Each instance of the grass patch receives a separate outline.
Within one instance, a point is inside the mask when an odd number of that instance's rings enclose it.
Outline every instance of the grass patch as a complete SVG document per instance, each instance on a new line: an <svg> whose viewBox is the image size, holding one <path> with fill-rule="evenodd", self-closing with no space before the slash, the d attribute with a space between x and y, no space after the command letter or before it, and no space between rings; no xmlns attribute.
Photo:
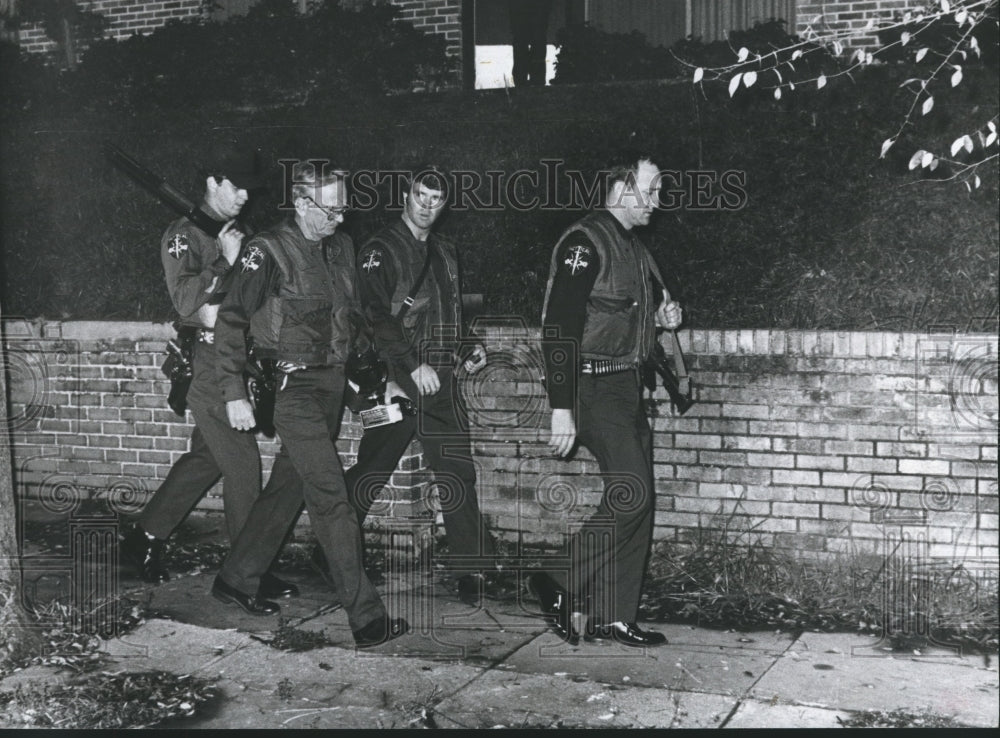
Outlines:
<svg viewBox="0 0 1000 738"><path fill-rule="evenodd" d="M765 546L753 530L702 530L694 541L686 544L657 544L652 554L640 609L641 618L654 621L679 621L717 628L853 632L883 636L892 650L918 650L932 645L981 653L988 658L998 649L998 595L996 578L978 577L961 562L935 565L910 560L891 550L885 556L858 552L833 555L821 562L806 561L790 552Z"/></svg>
<svg viewBox="0 0 1000 738"><path fill-rule="evenodd" d="M160 671L130 673L102 673L89 674L64 685L19 685L12 691L0 693L0 724L29 728L110 729L149 728L180 718L192 718L201 707L217 698L217 690L211 681L187 675L180 676Z"/></svg>

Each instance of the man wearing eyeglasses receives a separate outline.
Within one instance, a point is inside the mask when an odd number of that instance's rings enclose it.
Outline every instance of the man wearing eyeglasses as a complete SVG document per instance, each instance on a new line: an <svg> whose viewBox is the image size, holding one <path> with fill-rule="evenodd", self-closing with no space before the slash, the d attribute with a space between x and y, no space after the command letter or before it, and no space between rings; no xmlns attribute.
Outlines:
<svg viewBox="0 0 1000 738"><path fill-rule="evenodd" d="M373 328L376 345L390 366L393 378L418 408L417 417L407 416L397 423L367 429L360 444L357 463L346 474L350 494L362 523L414 435L420 438L427 466L435 472L451 561L458 576L459 597L467 604L478 605L482 594L495 595L500 587L493 542L480 513L469 435L461 420L462 409L454 372L459 363L471 374L486 366L486 353L482 344L465 342L468 352L461 351L462 327L461 294L456 245L432 229L444 211L448 196L447 176L439 167L419 166L408 183L401 218L375 234L360 250L356 264L360 302Z"/></svg>
<svg viewBox="0 0 1000 738"><path fill-rule="evenodd" d="M404 619L392 619L362 567L362 537L355 512L350 503L335 442L340 424L345 383L344 367L351 338L351 314L354 309L354 250L350 237L337 229L346 211L346 181L344 172L324 172L309 161L294 166L291 192L295 214L249 241L240 264L240 276L221 308L217 322L222 392L231 426L238 430L248 430L255 422L242 378L246 357L244 333L249 329L258 348L276 358L279 378L273 421L282 443L269 479L214 583L212 595L258 616L278 613L278 604L256 596L259 581L304 503L327 560L340 603L344 607L358 647L374 646L406 633L408 625Z"/></svg>
<svg viewBox="0 0 1000 738"><path fill-rule="evenodd" d="M681 307L668 299L658 267L633 230L648 224L659 201L660 172L647 157L611 170L604 207L567 228L553 252L543 312L543 335L559 338L542 343L546 366L546 386L552 411L549 447L557 457L567 457L578 440L597 458L606 490L596 512L568 542L564 554L570 569L533 574L527 581L558 635L572 643L578 639L576 612L588 618L585 639L607 639L635 647L657 646L667 641L661 633L640 628L636 622L641 588L652 532L656 493L652 471L651 431L643 402L639 366L651 353L657 327L673 329L681 325ZM568 340L577 350L566 350Z"/></svg>

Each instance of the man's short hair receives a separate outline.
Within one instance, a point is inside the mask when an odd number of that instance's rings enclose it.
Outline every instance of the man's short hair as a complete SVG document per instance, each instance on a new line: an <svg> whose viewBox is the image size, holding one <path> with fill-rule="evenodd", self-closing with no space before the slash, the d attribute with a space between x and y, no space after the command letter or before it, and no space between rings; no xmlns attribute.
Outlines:
<svg viewBox="0 0 1000 738"><path fill-rule="evenodd" d="M419 166L412 171L411 175L406 184L406 193L412 192L413 188L421 184L428 189L441 192L444 199L448 198L448 175L442 167L432 163L426 163Z"/></svg>
<svg viewBox="0 0 1000 738"><path fill-rule="evenodd" d="M612 166L609 170L609 175L607 179L607 185L609 193L617 182L634 182L638 175L640 168L647 166L655 168L651 156L644 154L638 154L628 159L633 163L627 164L623 164L619 163Z"/></svg>
<svg viewBox="0 0 1000 738"><path fill-rule="evenodd" d="M294 201L300 198L316 198L320 189L336 182L347 182L347 172L343 170L329 170L322 166L317 166L311 161L299 161L292 168L292 181L291 194Z"/></svg>

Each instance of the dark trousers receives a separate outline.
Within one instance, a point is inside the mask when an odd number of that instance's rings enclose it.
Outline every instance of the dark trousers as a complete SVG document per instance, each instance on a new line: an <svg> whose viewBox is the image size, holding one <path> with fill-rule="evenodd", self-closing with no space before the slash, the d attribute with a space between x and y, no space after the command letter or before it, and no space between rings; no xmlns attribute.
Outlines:
<svg viewBox="0 0 1000 738"><path fill-rule="evenodd" d="M362 559L362 537L356 514L349 501L335 441L340 424L345 381L342 366L294 372L278 389L274 417L276 429L283 447L277 456L267 485L252 509L246 524L225 562L219 575L226 583L248 594L256 593L262 575L275 555L304 502L312 527L323 549L338 597L347 614L352 629L357 630L386 614L381 598L364 571Z"/></svg>
<svg viewBox="0 0 1000 738"><path fill-rule="evenodd" d="M143 509L138 521L145 531L160 539L166 539L207 491L222 477L226 528L230 543L236 540L261 489L261 462L256 439L253 434L234 430L230 425L219 393L217 377L217 354L214 345L197 342L194 349L193 376L187 399L195 424L190 443L190 450L178 459L163 482Z"/></svg>
<svg viewBox="0 0 1000 738"><path fill-rule="evenodd" d="M655 503L655 489L652 470L651 430L642 400L642 389L635 371L599 377L581 375L576 423L579 443L589 449L597 460L604 478L604 493L597 510L568 541L562 554L570 560L570 572L551 572L556 581L570 592L595 623L632 622L636 619L644 573L651 542Z"/></svg>
<svg viewBox="0 0 1000 738"><path fill-rule="evenodd" d="M450 556L460 568L493 567L496 548L481 516L476 491L476 477L468 431L463 428L463 409L451 368L437 369L441 385L439 392L421 397L409 376L401 377L398 383L419 408L417 416L405 416L400 422L367 430L360 443L357 462L345 475L350 498L362 523L380 492L388 481L415 434L421 441L426 465L433 471L442 509Z"/></svg>

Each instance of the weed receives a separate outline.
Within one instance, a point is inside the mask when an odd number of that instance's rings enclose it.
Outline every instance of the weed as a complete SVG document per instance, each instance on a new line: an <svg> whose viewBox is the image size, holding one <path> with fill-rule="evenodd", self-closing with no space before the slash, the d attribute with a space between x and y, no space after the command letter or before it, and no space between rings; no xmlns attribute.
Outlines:
<svg viewBox="0 0 1000 738"><path fill-rule="evenodd" d="M120 729L152 727L173 719L193 717L199 707L215 699L217 692L213 682L188 675L176 675L160 671L89 674L62 686L19 684L13 691L0 693L0 724L22 727L54 727L74 729Z"/></svg>
<svg viewBox="0 0 1000 738"><path fill-rule="evenodd" d="M790 630L853 631L884 636L895 650L910 650L932 645L962 648L986 654L996 651L998 643L998 594L995 580L977 578L960 562L944 566L925 566L890 552L885 556L857 553L843 554L822 563L809 562L777 549L765 547L752 529L735 530L724 527L715 531L702 530L694 541L685 545L658 545L653 552L640 610L645 619L683 621L711 627L747 629L777 628Z"/></svg>

